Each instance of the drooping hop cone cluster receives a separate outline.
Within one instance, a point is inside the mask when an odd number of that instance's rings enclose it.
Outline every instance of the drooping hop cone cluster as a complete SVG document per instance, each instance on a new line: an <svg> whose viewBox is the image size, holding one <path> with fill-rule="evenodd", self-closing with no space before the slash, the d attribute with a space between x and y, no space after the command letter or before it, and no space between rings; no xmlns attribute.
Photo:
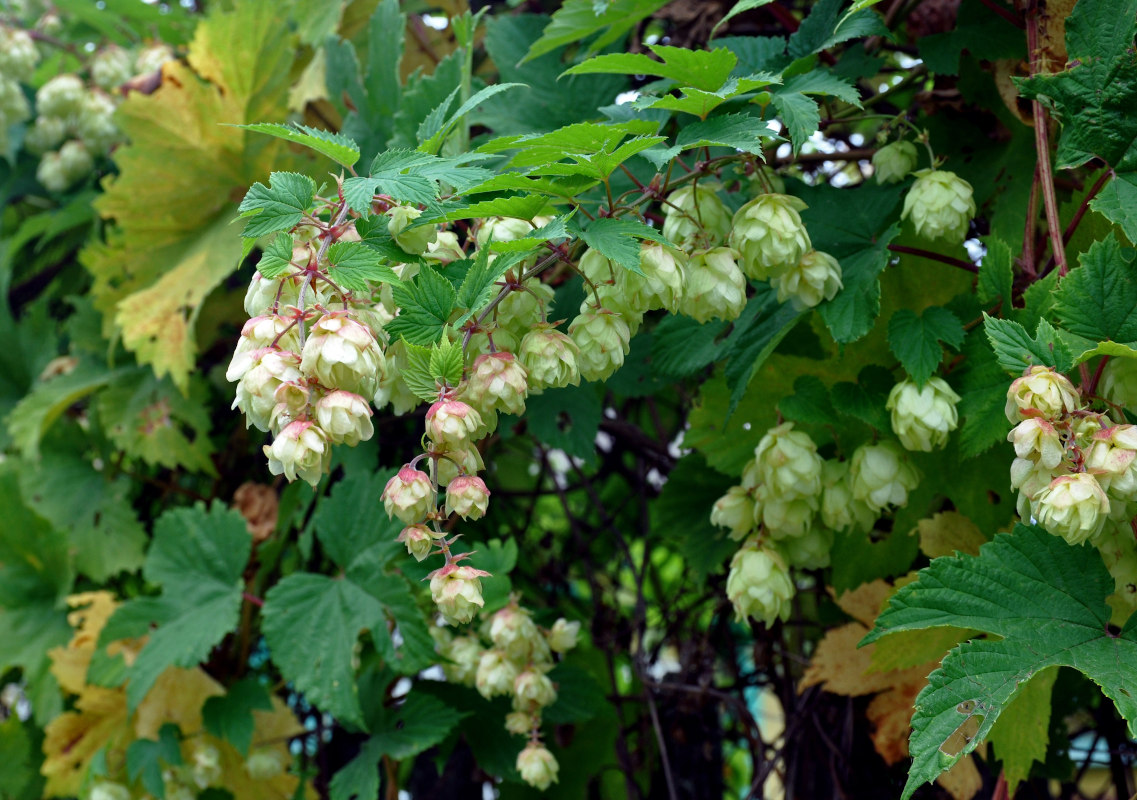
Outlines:
<svg viewBox="0 0 1137 800"><path fill-rule="evenodd" d="M1048 531L1075 545L1090 541L1100 545L1103 532L1110 524L1129 523L1137 501L1137 427L1118 423L1107 414L1090 411L1071 382L1065 376L1049 368L1037 366L1011 383L1005 410L1009 421L1016 424L1007 437L1013 443L1016 457L1011 467L1011 486L1019 491L1018 512L1025 519L1034 519Z"/></svg>
<svg viewBox="0 0 1137 800"><path fill-rule="evenodd" d="M880 148L874 153L871 161L876 179L880 183L895 183L902 180L915 169L918 158L917 148L913 142L901 140L886 145Z"/></svg>
<svg viewBox="0 0 1137 800"><path fill-rule="evenodd" d="M976 215L976 208L971 185L950 171L926 169L915 172L917 179L905 197L901 217L905 219L910 219L919 235L929 240L944 240L949 243L960 244L966 237L971 219Z"/></svg>
<svg viewBox="0 0 1137 800"><path fill-rule="evenodd" d="M886 407L891 413L891 427L903 446L908 450L927 452L944 447L950 434L958 425L958 413L956 407L961 399L942 378L931 378L922 388L909 379L896 384L889 394Z"/></svg>

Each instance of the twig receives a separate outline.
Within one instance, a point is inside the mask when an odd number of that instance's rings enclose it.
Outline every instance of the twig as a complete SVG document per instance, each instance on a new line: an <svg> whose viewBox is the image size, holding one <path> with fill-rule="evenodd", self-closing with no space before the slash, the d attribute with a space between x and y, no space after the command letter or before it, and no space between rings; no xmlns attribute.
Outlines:
<svg viewBox="0 0 1137 800"><path fill-rule="evenodd" d="M1025 21L1021 16L1006 8L999 5L992 0L980 0L981 3L1006 20L1019 29L1025 29L1026 25Z"/></svg>
<svg viewBox="0 0 1137 800"><path fill-rule="evenodd" d="M926 250L900 245L889 245L887 249L893 252L913 255L934 260L965 270L974 274L978 274L979 269L975 264L952 257Z"/></svg>
<svg viewBox="0 0 1137 800"><path fill-rule="evenodd" d="M1058 212L1058 208L1051 162L1047 114L1040 102L1036 98L1032 104L1040 182L1054 262L1057 266L1060 277L1069 273ZM1030 24L1027 28L1027 35L1031 75L1037 74L1038 68L1040 23L1037 0L1032 0L1029 10Z"/></svg>

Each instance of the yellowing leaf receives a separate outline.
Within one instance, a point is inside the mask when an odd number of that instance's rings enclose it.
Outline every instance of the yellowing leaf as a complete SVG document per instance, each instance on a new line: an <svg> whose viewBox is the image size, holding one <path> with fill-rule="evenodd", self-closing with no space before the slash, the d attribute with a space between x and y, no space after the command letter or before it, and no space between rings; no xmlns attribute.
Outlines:
<svg viewBox="0 0 1137 800"><path fill-rule="evenodd" d="M287 114L288 79L293 53L285 17L270 0L241 2L233 12L212 14L198 26L188 54L189 67L177 61L164 64L162 84L152 95L132 94L119 108L117 120L131 143L115 152L119 171L95 206L103 217L114 222L105 243L90 245L80 258L94 277L93 294L108 336L120 331L125 345L160 375L168 373L184 392L197 350L193 327L204 298L235 268L240 252L239 226L230 226L236 202L251 183L292 158L277 141L225 125L280 120Z"/></svg>
<svg viewBox="0 0 1137 800"><path fill-rule="evenodd" d="M1034 676L1003 712L987 736L987 741L994 749L994 756L1002 762L1008 785L1008 796L1013 796L1019 783L1029 777L1032 762L1045 760L1049 738L1049 724L1051 708L1051 692L1057 676L1057 668L1049 668Z"/></svg>
<svg viewBox="0 0 1137 800"><path fill-rule="evenodd" d="M800 683L799 689L820 684L826 691L847 696L856 696L883 691L893 685L896 676L877 673L870 674L873 646L859 649L855 646L869 631L863 624L853 622L828 631L817 647Z"/></svg>
<svg viewBox="0 0 1137 800"><path fill-rule="evenodd" d="M954 555L957 551L976 556L980 546L989 540L969 518L955 511L936 513L932 518L920 520L917 524L921 552L930 558Z"/></svg>
<svg viewBox="0 0 1137 800"><path fill-rule="evenodd" d="M45 759L40 771L47 778L44 796L77 796L83 779L91 760L100 749L107 748L107 763L125 760L125 748L134 737L129 726L125 693L120 689L106 689L98 687L85 687L75 705L76 710L63 713L46 726L43 747Z"/></svg>
<svg viewBox="0 0 1137 800"><path fill-rule="evenodd" d="M863 584L854 589L846 591L836 598L837 604L845 613L867 626L872 626L881 609L895 588L885 581L879 579L868 583Z"/></svg>
<svg viewBox="0 0 1137 800"><path fill-rule="evenodd" d="M932 663L938 664L949 650L958 643L973 636L974 632L952 627L940 627L916 631L907 631L889 635L875 643L871 659L871 672L884 672Z"/></svg>
<svg viewBox="0 0 1137 800"><path fill-rule="evenodd" d="M63 689L73 694L82 693L86 683L86 673L100 632L117 605L112 593L105 591L96 591L72 595L67 598L68 605L77 609L68 615L68 622L76 631L67 646L55 648L48 652L52 662L51 671Z"/></svg>

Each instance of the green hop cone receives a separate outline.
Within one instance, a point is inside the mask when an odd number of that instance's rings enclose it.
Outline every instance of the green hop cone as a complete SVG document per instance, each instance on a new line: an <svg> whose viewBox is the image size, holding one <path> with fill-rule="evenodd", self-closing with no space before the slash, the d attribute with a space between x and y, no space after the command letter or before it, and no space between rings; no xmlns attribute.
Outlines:
<svg viewBox="0 0 1137 800"><path fill-rule="evenodd" d="M1113 357L1108 361L1103 370L1100 381L1100 393L1109 401L1128 408L1137 410L1137 358L1119 357Z"/></svg>
<svg viewBox="0 0 1137 800"><path fill-rule="evenodd" d="M961 244L966 237L970 220L977 214L971 184L949 171L927 169L916 172L917 179L905 197L901 218L912 221L918 235L929 240L943 239L950 243Z"/></svg>
<svg viewBox="0 0 1137 800"><path fill-rule="evenodd" d="M891 413L891 427L904 447L911 451L931 452L944 446L951 431L955 430L958 424L958 414L956 408L960 398L942 378L932 378L921 388L909 379L895 385L888 397L886 407Z"/></svg>
<svg viewBox="0 0 1137 800"><path fill-rule="evenodd" d="M737 253L727 247L718 247L711 250L700 250L691 255L687 265L685 290L678 306L680 312L701 322L717 318L732 321L738 318L746 304L746 280L736 261Z"/></svg>
<svg viewBox="0 0 1137 800"><path fill-rule="evenodd" d="M1102 531L1110 511L1110 501L1098 481L1093 475L1083 472L1056 477L1047 488L1042 491L1031 504L1031 510L1038 523L1049 532L1063 538L1071 545L1080 545Z"/></svg>
<svg viewBox="0 0 1137 800"><path fill-rule="evenodd" d="M552 753L538 742L530 742L520 753L517 758L516 768L525 782L538 790L543 791L558 780L559 765Z"/></svg>
<svg viewBox="0 0 1137 800"><path fill-rule="evenodd" d="M891 143L880 148L872 157L872 164L877 183L896 183L902 180L915 168L918 158L917 147L911 142L902 140Z"/></svg>
<svg viewBox="0 0 1137 800"><path fill-rule="evenodd" d="M587 380L602 380L610 376L624 363L624 359L630 349L630 329L620 314L602 308L583 311L570 324L568 332L579 351L578 362L580 376Z"/></svg>
<svg viewBox="0 0 1137 800"><path fill-rule="evenodd" d="M684 249L709 248L722 244L730 233L731 223L730 213L713 188L706 185L689 184L669 194L663 205L664 220L662 230L663 236L671 242Z"/></svg>
<svg viewBox="0 0 1137 800"><path fill-rule="evenodd" d="M798 213L808 206L798 198L782 194L764 194L746 203L734 215L729 244L740 254L741 267L747 277L758 280L769 280L790 271L798 265L802 258L811 248L810 238Z"/></svg>
<svg viewBox="0 0 1137 800"><path fill-rule="evenodd" d="M430 244L436 240L437 232L437 225L424 225L417 227L410 227L414 220L421 216L422 212L416 208L400 205L393 207L387 211L388 220L388 231L400 248L409 253L421 255L427 251Z"/></svg>
<svg viewBox="0 0 1137 800"><path fill-rule="evenodd" d="M777 291L777 300L784 303L789 300L795 309L802 310L815 307L824 300L831 300L843 286L841 265L832 255L819 251L811 250L802 257L797 266L771 280L771 284Z"/></svg>
<svg viewBox="0 0 1137 800"><path fill-rule="evenodd" d="M789 618L790 603L795 592L784 557L774 549L761 546L756 539L751 539L732 558L727 583L727 595L733 605L739 622L752 617L770 627L775 620Z"/></svg>

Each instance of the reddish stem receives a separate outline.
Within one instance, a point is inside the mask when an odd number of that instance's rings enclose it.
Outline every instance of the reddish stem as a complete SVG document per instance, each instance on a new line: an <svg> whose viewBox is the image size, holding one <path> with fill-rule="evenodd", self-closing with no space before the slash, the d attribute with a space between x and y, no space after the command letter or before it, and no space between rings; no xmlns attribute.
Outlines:
<svg viewBox="0 0 1137 800"><path fill-rule="evenodd" d="M1048 117L1041 103L1037 99L1032 101L1033 115L1040 182L1053 258L1060 276L1064 276L1069 272L1062 235L1050 156ZM1039 38L1040 17L1037 2L1032 1L1028 14L1030 23L1027 27L1028 48L1030 61L1030 71L1032 75L1037 74L1040 49Z"/></svg>
<svg viewBox="0 0 1137 800"><path fill-rule="evenodd" d="M256 606L260 608L264 606L264 602L262 599L255 596L247 592L242 592L242 598L251 604Z"/></svg>
<svg viewBox="0 0 1137 800"><path fill-rule="evenodd" d="M974 274L978 274L979 269L975 264L952 257L926 250L900 245L889 245L888 250L898 253L909 254L934 260L965 270Z"/></svg>

